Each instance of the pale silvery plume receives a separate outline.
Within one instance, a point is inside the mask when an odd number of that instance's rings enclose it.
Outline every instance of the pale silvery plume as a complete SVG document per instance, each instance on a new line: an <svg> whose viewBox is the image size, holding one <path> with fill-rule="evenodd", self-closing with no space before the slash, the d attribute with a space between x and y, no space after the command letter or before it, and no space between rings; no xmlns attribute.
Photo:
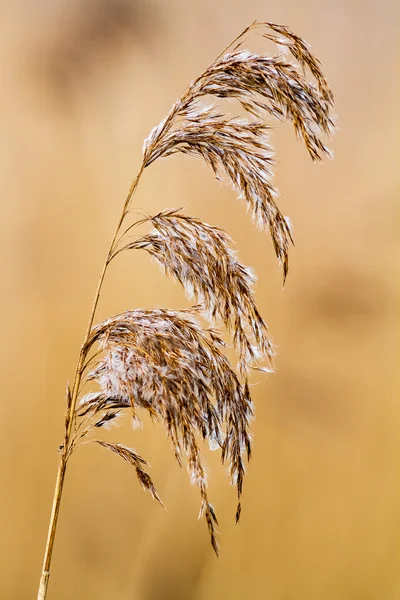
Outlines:
<svg viewBox="0 0 400 600"><path fill-rule="evenodd" d="M220 350L221 340L213 333L210 357L205 353L204 338L200 336L201 328L184 313L165 311L127 312L98 326L106 328L100 341L105 356L89 377L98 381L102 389L98 407L105 411L104 396L111 405L118 399L133 410L144 407L155 417L164 422L178 460L186 452L193 478L199 484L214 547L216 543L206 491L206 480L195 435L196 430L205 438L216 440L223 450L222 455L229 461L233 480L237 482L240 501L244 469L242 456L252 450L248 426L252 411L247 382L248 371L264 359L270 368L274 352L265 323L258 310L252 289L254 277L250 270L237 260L232 241L224 231L173 209L169 209L132 224L123 232L113 250L110 261L125 249L144 249L162 265L166 273L173 275L199 304L195 309L214 320L219 319L233 335L233 341L239 352L239 371L245 382L241 385L231 366ZM273 152L269 137L268 116L290 120L314 161L330 154L322 139L334 127L330 113L334 98L318 64L303 41L284 27L272 25L272 34L265 29L271 24L254 24L250 29L263 28L264 36L289 50L298 62L297 66L285 60L283 55L267 57L237 48L219 57L193 82L176 102L165 119L152 130L143 147L145 169L158 159L178 153L201 156L219 178L226 177L246 203L259 226L270 231L276 254L283 266L284 280L288 269L288 249L292 238L289 220L282 215L276 203L278 195L272 183ZM201 99L206 96L237 99L250 116L246 119L228 117L216 105L202 106ZM155 227L150 233L132 241L127 240L127 233L147 220ZM227 408L220 400L218 394L231 399L233 387L236 391L235 402ZM307 68L315 80L313 84L305 75Z"/></svg>

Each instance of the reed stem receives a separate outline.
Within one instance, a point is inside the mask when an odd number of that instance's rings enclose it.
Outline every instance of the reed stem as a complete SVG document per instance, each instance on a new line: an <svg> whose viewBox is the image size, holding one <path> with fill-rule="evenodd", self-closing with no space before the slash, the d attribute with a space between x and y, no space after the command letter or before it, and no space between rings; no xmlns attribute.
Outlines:
<svg viewBox="0 0 400 600"><path fill-rule="evenodd" d="M57 525L65 478L66 469L68 460L71 441L71 434L75 415L75 411L83 369L88 351L87 344L93 324L99 300L108 266L111 260L117 238L131 201L137 187L145 166L144 161L139 171L132 183L124 204L106 259L102 269L94 299L85 337L82 345L76 370L72 392L65 420L65 436L57 476L50 518L42 571L37 600L46 600L50 573L50 569Z"/></svg>

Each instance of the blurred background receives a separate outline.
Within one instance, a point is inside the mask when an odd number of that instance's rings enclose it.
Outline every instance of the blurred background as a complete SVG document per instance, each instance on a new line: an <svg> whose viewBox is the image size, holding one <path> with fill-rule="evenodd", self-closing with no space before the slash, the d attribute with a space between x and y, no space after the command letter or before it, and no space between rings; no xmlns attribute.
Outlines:
<svg viewBox="0 0 400 600"><path fill-rule="evenodd" d="M154 165L144 175L134 203L152 212L185 204L188 212L227 229L238 245L242 262L253 265L259 277L256 295L278 349L277 374L254 378L254 454L246 479L241 524L234 526L235 494L215 453L205 452L211 478L211 497L220 520L221 558L213 556L204 522L197 520L199 496L175 462L163 429L146 420L143 430L132 431L128 422L105 436L132 446L150 460L152 476L168 510L164 511L143 492L127 464L99 447L83 447L70 462L56 540L48 599L189 600L397 600L400 596L400 415L399 382L399 109L400 102L399 47L400 4L394 0L213 1L155 0L2 0L0 16L1 87L0 98L0 145L2 310L0 459L1 477L1 599L36 598L58 459L57 448L62 440L66 382L72 377L101 266L130 182L140 164L142 141L184 88L254 18L286 24L310 42L335 93L339 130L333 142L335 161L321 166L312 164L290 127L277 125L273 135L277 153L276 182L282 193L280 205L293 221L296 246L292 249L289 278L284 290L269 238L255 231L233 191L217 182L202 162L178 156ZM126 253L110 269L97 319L134 307L188 306L181 288L166 278L145 254Z"/></svg>

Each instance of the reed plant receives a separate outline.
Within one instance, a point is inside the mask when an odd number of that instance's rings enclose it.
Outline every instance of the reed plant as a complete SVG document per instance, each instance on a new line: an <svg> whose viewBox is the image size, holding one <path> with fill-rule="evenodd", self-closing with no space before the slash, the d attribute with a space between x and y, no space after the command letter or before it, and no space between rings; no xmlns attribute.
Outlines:
<svg viewBox="0 0 400 600"><path fill-rule="evenodd" d="M216 534L217 517L208 496L207 477L201 454L201 441L208 441L212 448L220 449L222 461L227 464L232 484L236 486L238 499L236 522L240 519L245 463L251 457L251 439L249 427L253 412L248 380L253 369L272 371L274 351L266 324L256 305L253 289L255 278L253 272L239 261L233 241L225 231L186 214L180 209L170 209L132 221L131 202L145 169L157 160L179 152L200 157L210 166L216 177L230 183L249 210L256 225L270 233L277 258L282 265L284 281L288 271L288 253L292 238L290 222L280 211L277 204L278 193L272 182L273 152L270 141L270 118L290 121L314 162L331 155L323 140L333 132L332 110L333 96L318 61L303 40L286 27L267 22L252 22L188 87L144 142L142 163L125 200L99 280L86 332L80 351L72 387L67 389L64 441L62 445L38 596L38 600L46 599L57 523L67 467L71 455L82 443L95 443L119 456L132 466L140 483L158 502L162 501L148 472L146 460L131 447L95 438L94 434L127 411L136 424L144 412L163 424L179 466L186 461L192 482L198 487L201 501L200 514L206 521L213 549L218 554ZM194 304L189 310L129 310L95 325L95 314L108 268L121 252L143 249L172 277L180 283ZM279 53L268 57L242 48L251 33L278 44ZM226 329L238 354L238 366L232 365L225 352L226 346L215 325ZM240 118L226 114L218 100L227 98L236 101L248 116ZM81 389L90 381L94 391L84 395ZM139 233L145 223L153 229L148 233ZM214 97L213 105L205 104L205 98Z"/></svg>

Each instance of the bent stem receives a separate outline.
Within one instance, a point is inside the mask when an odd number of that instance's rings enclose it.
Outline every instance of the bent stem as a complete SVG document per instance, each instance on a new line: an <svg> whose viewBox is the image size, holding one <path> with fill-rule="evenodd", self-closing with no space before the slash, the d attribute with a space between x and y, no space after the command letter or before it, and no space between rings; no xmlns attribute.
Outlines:
<svg viewBox="0 0 400 600"><path fill-rule="evenodd" d="M43 565L38 594L38 600L45 600L47 593L53 549L63 489L67 464L71 451L71 435L75 417L75 410L83 371L88 350L87 346L94 320L106 272L109 265L112 259L115 246L122 224L128 211L131 200L135 192L145 167L145 161L143 160L140 170L132 183L126 199L101 273L94 299L85 337L81 349L73 383L72 393L68 395L68 403L65 421L65 432L64 443L61 449L61 456L57 476L52 506L45 551Z"/></svg>
<svg viewBox="0 0 400 600"><path fill-rule="evenodd" d="M65 434L64 443L61 450L61 455L56 482L49 525L43 565L38 594L38 600L45 600L47 593L54 542L64 482L67 463L71 450L71 434L74 421L74 416L82 374L84 370L87 351L87 343L89 339L106 272L109 264L114 257L120 231L131 201L145 167L150 165L149 157L144 156L142 164L138 173L132 183L129 191L116 229L100 276L85 337L81 349L75 375L72 393L68 398L68 405L65 420ZM219 54L218 58L240 39L257 23L253 22L240 34ZM173 107L166 119L160 135L167 130L175 115L176 107Z"/></svg>

